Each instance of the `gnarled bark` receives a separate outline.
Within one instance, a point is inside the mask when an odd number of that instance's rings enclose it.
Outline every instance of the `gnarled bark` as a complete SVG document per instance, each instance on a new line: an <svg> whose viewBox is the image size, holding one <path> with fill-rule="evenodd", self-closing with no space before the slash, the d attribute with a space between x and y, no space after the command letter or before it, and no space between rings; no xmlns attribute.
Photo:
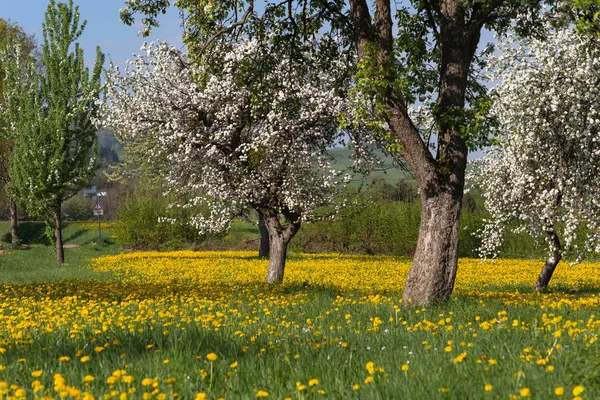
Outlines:
<svg viewBox="0 0 600 400"><path fill-rule="evenodd" d="M266 282L269 284L278 284L283 281L284 275L287 252L287 247L290 241L299 229L301 224L300 219L300 215L287 212L283 214L287 224L285 228L281 223L279 219L278 214L275 210L262 208L261 211L269 234L270 250L269 261Z"/></svg>
<svg viewBox="0 0 600 400"><path fill-rule="evenodd" d="M562 249L559 238L554 230L550 230L546 232L549 235L552 242L552 249L546 262L542 269L534 288L536 292L540 292L544 291L547 287L556 267L560 261L562 257L561 250Z"/></svg>
<svg viewBox="0 0 600 400"><path fill-rule="evenodd" d="M419 235L415 254L403 295L403 303L414 305L423 305L435 302L448 301L452 292L457 269L458 251L458 234L459 214L461 206L462 191L455 193L444 191L435 191L431 193L424 192L421 196L421 217Z"/></svg>
<svg viewBox="0 0 600 400"><path fill-rule="evenodd" d="M55 211L54 220L56 253L57 261L60 264L64 263L64 253L62 235L62 225L61 210L61 206L62 205L58 204Z"/></svg>

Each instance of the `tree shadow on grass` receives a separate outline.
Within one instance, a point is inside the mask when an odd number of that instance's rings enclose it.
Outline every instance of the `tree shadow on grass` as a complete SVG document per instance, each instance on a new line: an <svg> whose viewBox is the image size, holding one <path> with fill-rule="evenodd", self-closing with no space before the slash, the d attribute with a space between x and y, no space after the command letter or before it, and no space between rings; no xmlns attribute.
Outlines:
<svg viewBox="0 0 600 400"><path fill-rule="evenodd" d="M87 231L86 229L80 228L79 228L71 234L68 238L64 238L64 243L71 242L85 234ZM65 226L66 228L66 223L63 227L63 230Z"/></svg>
<svg viewBox="0 0 600 400"><path fill-rule="evenodd" d="M23 221L18 223L18 233L19 239L22 244L32 245L36 244L47 245L51 244L49 239L45 233L46 226L44 222L27 221ZM1 239L6 242L10 242L11 240L10 232L7 232Z"/></svg>
<svg viewBox="0 0 600 400"><path fill-rule="evenodd" d="M294 282L273 287L265 283L249 282L244 284L211 281L203 283L178 279L176 277L167 282L129 282L112 279L102 280L70 280L6 286L4 290L4 297L25 297L59 299L70 296L76 296L81 299L92 299L96 301L108 301L112 302L154 300L169 298L196 298L201 300L220 301L235 298L256 298L274 296L293 297L299 294L325 298L333 301L339 296L347 297L384 296L400 299L403 291L377 290L350 290L346 288L330 285L323 285L310 282ZM525 287L505 286L507 287L481 288L480 290L458 291L453 295L453 300L461 300L500 299L503 295L538 296L531 288ZM560 287L548 290L543 296L559 296L568 295L574 298L600 295L600 287L589 285L582 285L574 290ZM485 295L492 292L491 296Z"/></svg>

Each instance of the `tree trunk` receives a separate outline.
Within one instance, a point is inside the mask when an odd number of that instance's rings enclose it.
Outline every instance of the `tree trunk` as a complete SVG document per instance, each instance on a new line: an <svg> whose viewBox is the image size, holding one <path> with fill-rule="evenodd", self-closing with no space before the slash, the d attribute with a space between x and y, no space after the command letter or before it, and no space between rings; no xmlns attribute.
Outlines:
<svg viewBox="0 0 600 400"><path fill-rule="evenodd" d="M64 253L62 235L62 226L61 209L61 205L59 204L56 209L54 217L55 229L55 236L56 252L57 262L60 264L64 263Z"/></svg>
<svg viewBox="0 0 600 400"><path fill-rule="evenodd" d="M284 281L283 280L287 253L287 246L288 244L281 235L276 235L271 237L270 238L270 252L268 268L266 282L270 284L278 284Z"/></svg>
<svg viewBox="0 0 600 400"><path fill-rule="evenodd" d="M287 251L287 247L290 241L300 228L300 215L295 213L287 212L283 212L287 225L285 228L280 223L278 214L275 210L267 209L261 209L263 216L266 228L269 234L270 252L266 283L271 284L278 284L283 282L285 266Z"/></svg>
<svg viewBox="0 0 600 400"><path fill-rule="evenodd" d="M11 243L11 247L15 248L18 244L18 223L17 206L14 200L11 198L9 199L10 215L10 223Z"/></svg>
<svg viewBox="0 0 600 400"><path fill-rule="evenodd" d="M403 294L404 303L418 306L438 302L448 301L453 290L457 268L458 254L458 229L462 195L462 190L455 193L445 191L432 195L422 191L421 217L418 242L412 265Z"/></svg>
<svg viewBox="0 0 600 400"><path fill-rule="evenodd" d="M390 0L375 0L375 18L371 19L369 3L365 0L350 0L352 17L354 24L359 62L366 60L371 63L372 49L376 49L378 67L384 72L380 78L386 83L385 96L387 108L381 116L389 123L392 140L401 146L399 152L419 182L421 193L421 218L418 242L413 264L407 280L403 297L405 304L421 305L448 300L452 292L457 268L459 215L462 199L468 150L463 130L465 121L464 110L469 72L480 37L481 27L486 21L477 15L466 16L464 2L453 0L441 0L434 6L428 3L424 6L437 17L439 33L435 39L441 55L439 70L439 93L435 115L437 132L437 150L435 159L410 117L405 97L394 88L395 70L387 65L394 58L392 9Z"/></svg>
<svg viewBox="0 0 600 400"><path fill-rule="evenodd" d="M258 225L260 237L259 248L259 258L265 258L269 257L270 247L269 232L265 224L264 217L263 215L259 210L258 215Z"/></svg>
<svg viewBox="0 0 600 400"><path fill-rule="evenodd" d="M534 288L536 292L540 292L544 291L547 287L556 267L560 261L562 257L561 250L561 245L559 239L554 230L551 230L546 232L552 241L552 249L546 262L542 269Z"/></svg>

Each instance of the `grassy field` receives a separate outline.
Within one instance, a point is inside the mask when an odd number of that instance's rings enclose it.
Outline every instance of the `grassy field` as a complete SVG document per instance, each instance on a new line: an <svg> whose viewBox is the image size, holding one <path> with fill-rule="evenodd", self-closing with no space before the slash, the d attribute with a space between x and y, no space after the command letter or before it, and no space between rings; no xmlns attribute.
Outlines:
<svg viewBox="0 0 600 400"><path fill-rule="evenodd" d="M72 242L81 246L67 250L68 266L56 267L51 249L31 242L31 250L10 251L0 256L2 272L0 291L0 398L245 399L260 397L279 399L393 399L600 398L600 351L597 340L600 333L600 278L597 264L559 265L550 292L539 296L530 291L540 266L536 261L506 260L482 264L478 260L461 259L455 294L450 304L414 309L403 308L400 298L410 263L407 259L385 257L291 254L284 284L273 289L264 284L267 261L257 259L254 252L141 252L113 255L117 250L113 244L95 245L95 233L73 223L65 231Z"/></svg>
<svg viewBox="0 0 600 400"><path fill-rule="evenodd" d="M21 249L13 250L8 249L10 241L8 221L0 221L0 241L1 249L6 254L0 254L0 283L28 283L38 281L52 281L64 279L77 279L96 278L102 275L81 267L87 264L89 259L104 255L117 253L119 249L115 246L110 231L102 232L104 240L98 240L97 223L66 223L63 232L63 238L65 245L65 264L59 266L56 262L55 254L44 232L46 227L40 222L19 222L19 228L20 236L24 245Z"/></svg>

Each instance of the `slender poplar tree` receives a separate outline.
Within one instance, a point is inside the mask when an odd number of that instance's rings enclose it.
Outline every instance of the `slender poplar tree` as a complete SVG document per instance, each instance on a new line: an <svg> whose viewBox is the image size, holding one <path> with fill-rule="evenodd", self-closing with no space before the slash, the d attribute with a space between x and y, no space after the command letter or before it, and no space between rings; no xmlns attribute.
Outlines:
<svg viewBox="0 0 600 400"><path fill-rule="evenodd" d="M1 190L6 197L10 211L10 221L11 247L18 246L17 205L10 191L10 182L9 167L14 145L14 139L9 132L13 117L19 115L10 112L17 109L14 107L21 97L14 93L6 93L3 89L5 80L13 80L17 83L26 78L27 67L33 65L31 59L36 47L34 38L26 33L19 25L0 18L0 182Z"/></svg>
<svg viewBox="0 0 600 400"><path fill-rule="evenodd" d="M60 3L50 0L42 28L43 40L40 64L42 72L36 75L37 81L24 103L21 121L16 126L17 141L11 166L12 187L16 196L26 207L29 213L43 218L47 224L47 234L56 244L57 262L64 262L61 213L62 203L88 184L97 169L97 141L95 124L101 87L100 77L105 57L98 48L92 75L84 64L84 54L77 41L85 27L87 21L80 22L80 12L71 0L67 3Z"/></svg>

